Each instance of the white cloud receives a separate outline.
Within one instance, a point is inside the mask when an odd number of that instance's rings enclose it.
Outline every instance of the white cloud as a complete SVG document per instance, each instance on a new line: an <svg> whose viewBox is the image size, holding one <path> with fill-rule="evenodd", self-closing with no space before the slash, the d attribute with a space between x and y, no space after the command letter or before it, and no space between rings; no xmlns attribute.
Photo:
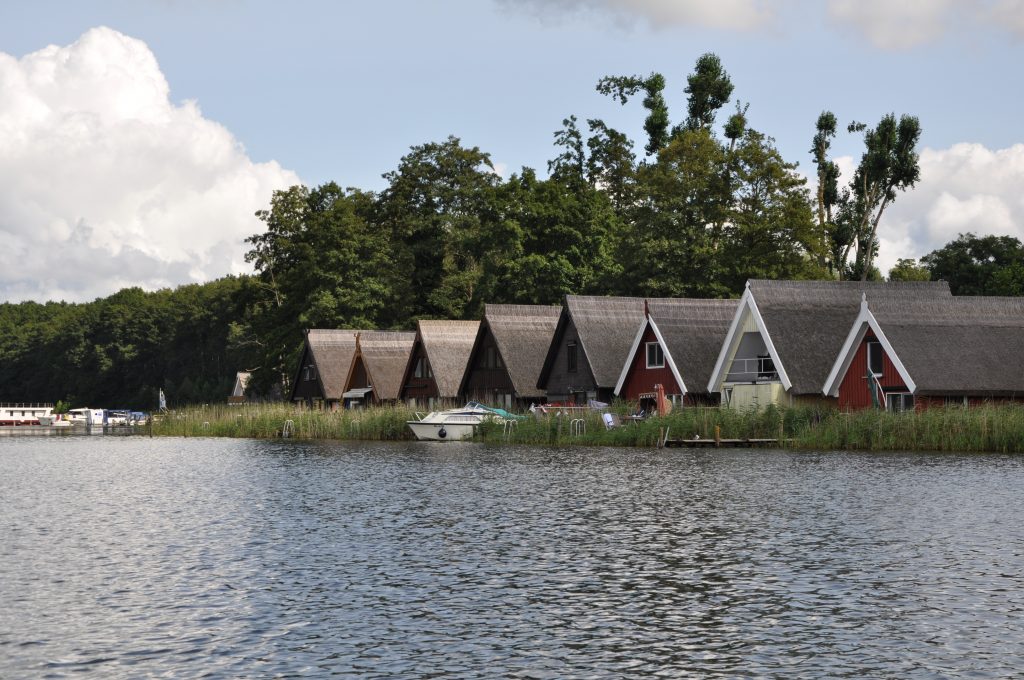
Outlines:
<svg viewBox="0 0 1024 680"><path fill-rule="evenodd" d="M828 0L828 15L834 25L851 29L864 37L877 48L888 50L906 50L933 42L948 36L955 36L961 39L978 31L983 32L1007 33L1018 38L1024 38L1024 0Z"/></svg>
<svg viewBox="0 0 1024 680"><path fill-rule="evenodd" d="M920 160L921 178L915 189L898 195L897 200L887 210L879 226L881 244L878 261L879 268L886 273L899 257L918 258L945 245L962 233L1008 235L1024 241L1024 193L1020 190L1024 183L1024 143L992 151L980 144L962 143L947 149L923 149Z"/></svg>
<svg viewBox="0 0 1024 680"><path fill-rule="evenodd" d="M837 24L849 26L861 33L876 47L895 50L911 48L932 41L944 33L954 2L950 0L829 0L828 11L830 18Z"/></svg>
<svg viewBox="0 0 1024 680"><path fill-rule="evenodd" d="M203 117L195 102L171 103L166 79L145 43L107 28L94 28L69 47L50 46L19 59L0 52L0 198L0 299L91 299L130 285L154 288L204 280L251 270L244 260L244 238L261 230L262 225L252 213L268 204L272 191L300 182L297 176L274 163L253 163L228 129Z"/></svg>
<svg viewBox="0 0 1024 680"><path fill-rule="evenodd" d="M528 0L497 0L502 5L526 8L544 17L568 13L597 12L610 14L620 21L629 22L640 20L655 28L677 25L690 25L709 28L735 30L750 30L772 23L776 17L772 4L764 0Z"/></svg>
<svg viewBox="0 0 1024 680"><path fill-rule="evenodd" d="M1024 38L1024 0L998 0L992 4L987 17L994 25L1001 27L1020 38Z"/></svg>

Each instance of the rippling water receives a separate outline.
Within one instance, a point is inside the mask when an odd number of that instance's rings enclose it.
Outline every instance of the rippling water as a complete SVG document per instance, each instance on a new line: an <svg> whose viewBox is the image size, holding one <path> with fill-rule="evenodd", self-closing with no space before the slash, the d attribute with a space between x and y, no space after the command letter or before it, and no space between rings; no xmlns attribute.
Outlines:
<svg viewBox="0 0 1024 680"><path fill-rule="evenodd" d="M125 437L37 438L0 438L0 677L237 677L355 675L374 677L774 676L779 677L1008 677L1024 670L1024 611L1022 546L1024 457L726 451L490 448L473 444L351 444Z"/></svg>

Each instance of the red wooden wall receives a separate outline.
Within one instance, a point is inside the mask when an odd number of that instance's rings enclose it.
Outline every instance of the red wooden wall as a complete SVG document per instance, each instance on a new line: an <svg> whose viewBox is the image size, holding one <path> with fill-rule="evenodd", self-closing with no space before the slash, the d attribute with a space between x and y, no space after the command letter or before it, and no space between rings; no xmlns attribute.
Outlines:
<svg viewBox="0 0 1024 680"><path fill-rule="evenodd" d="M873 332L869 330L858 347L851 363L840 385L838 399L840 410L858 410L872 407L871 392L867 377L867 343L876 339ZM883 388L907 388L887 353L883 351L883 374L878 379Z"/></svg>
<svg viewBox="0 0 1024 680"><path fill-rule="evenodd" d="M656 341L656 337L649 324L641 342L632 360L631 365L619 397L628 400L638 400L640 393L654 392L654 385L659 383L663 385L666 395L681 394L681 388L677 383L668 364L668 357L665 351L665 364L663 368L646 369L646 343Z"/></svg>

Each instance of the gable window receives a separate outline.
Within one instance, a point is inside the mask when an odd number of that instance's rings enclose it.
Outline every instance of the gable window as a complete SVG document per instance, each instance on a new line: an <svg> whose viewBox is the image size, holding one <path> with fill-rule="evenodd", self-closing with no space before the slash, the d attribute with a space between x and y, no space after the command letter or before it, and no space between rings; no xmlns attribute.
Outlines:
<svg viewBox="0 0 1024 680"><path fill-rule="evenodd" d="M883 350L880 342L870 340L867 344L867 360L869 369L874 376L881 376L883 373Z"/></svg>
<svg viewBox="0 0 1024 680"><path fill-rule="evenodd" d="M577 346L575 342L570 342L567 346L567 372L576 372L577 368Z"/></svg>
<svg viewBox="0 0 1024 680"><path fill-rule="evenodd" d="M304 367L304 375L303 377L304 381L312 381L316 379L316 369L314 365L310 364Z"/></svg>
<svg viewBox="0 0 1024 680"><path fill-rule="evenodd" d="M648 342L646 345L646 368L664 368L664 354L659 342Z"/></svg>
<svg viewBox="0 0 1024 680"><path fill-rule="evenodd" d="M485 351L485 355L484 364L485 368L496 368L496 348L493 346L488 346Z"/></svg>
<svg viewBox="0 0 1024 680"><path fill-rule="evenodd" d="M433 377L431 368L429 362L426 357L418 357L413 376L416 378L429 378Z"/></svg>

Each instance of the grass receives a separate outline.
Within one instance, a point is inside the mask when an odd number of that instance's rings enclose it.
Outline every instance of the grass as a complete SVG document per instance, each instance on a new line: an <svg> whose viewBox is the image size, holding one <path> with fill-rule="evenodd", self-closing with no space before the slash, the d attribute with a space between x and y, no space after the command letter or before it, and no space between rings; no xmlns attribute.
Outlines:
<svg viewBox="0 0 1024 680"><path fill-rule="evenodd" d="M896 414L871 410L850 413L803 407L740 412L712 407L676 409L673 413L607 431L599 413L525 418L506 428L502 423L484 423L476 438L485 442L548 446L572 445L654 447L664 429L672 439L714 438L717 426L723 439L785 439L787 448L817 450L1024 452L1024 407L1010 404L965 408L961 407L933 408L919 412ZM153 423L154 436L213 436L259 438L279 437L287 430L294 439L412 440L406 421L416 419L413 410L400 405L351 411L316 411L285 404L260 404L256 405L197 407L169 413ZM628 404L616 407L620 414L628 413Z"/></svg>
<svg viewBox="0 0 1024 680"><path fill-rule="evenodd" d="M401 406L342 411L310 410L286 404L254 404L254 405L194 407L167 413L153 423L153 434L163 436L208 436L262 438L278 437L287 432L291 437L305 439L393 440L412 439L405 421L415 419L413 410Z"/></svg>

